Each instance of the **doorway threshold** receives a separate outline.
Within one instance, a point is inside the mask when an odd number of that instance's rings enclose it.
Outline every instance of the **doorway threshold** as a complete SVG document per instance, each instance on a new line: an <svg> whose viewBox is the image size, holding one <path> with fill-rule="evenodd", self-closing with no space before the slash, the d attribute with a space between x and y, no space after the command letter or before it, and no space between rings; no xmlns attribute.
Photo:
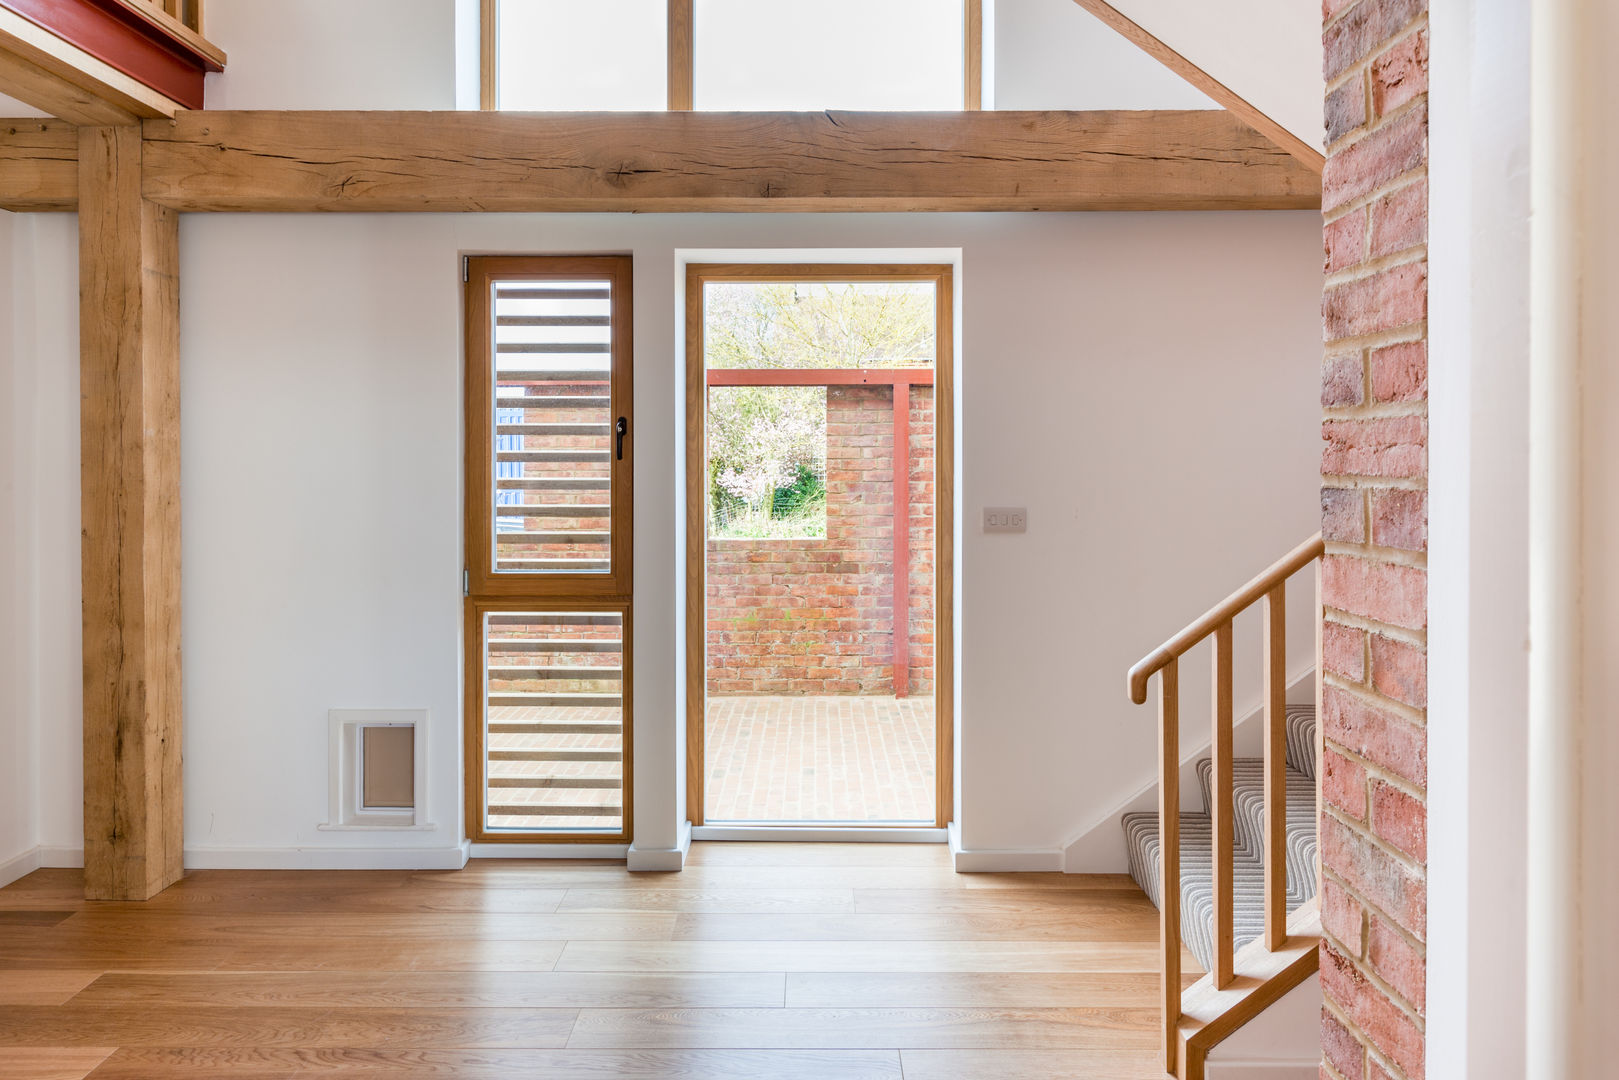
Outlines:
<svg viewBox="0 0 1619 1080"><path fill-rule="evenodd" d="M710 841L789 842L824 843L838 842L905 843L948 843L947 830L933 827L817 824L800 826L796 825L736 823L693 826L692 840Z"/></svg>

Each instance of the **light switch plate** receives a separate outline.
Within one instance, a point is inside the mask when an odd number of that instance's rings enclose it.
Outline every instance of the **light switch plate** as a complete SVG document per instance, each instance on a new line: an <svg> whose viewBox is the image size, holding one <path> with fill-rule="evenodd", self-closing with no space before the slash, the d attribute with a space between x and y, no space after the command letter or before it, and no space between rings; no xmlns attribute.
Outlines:
<svg viewBox="0 0 1619 1080"><path fill-rule="evenodd" d="M988 533L1023 533L1027 531L1027 508L986 507L983 511L983 532Z"/></svg>

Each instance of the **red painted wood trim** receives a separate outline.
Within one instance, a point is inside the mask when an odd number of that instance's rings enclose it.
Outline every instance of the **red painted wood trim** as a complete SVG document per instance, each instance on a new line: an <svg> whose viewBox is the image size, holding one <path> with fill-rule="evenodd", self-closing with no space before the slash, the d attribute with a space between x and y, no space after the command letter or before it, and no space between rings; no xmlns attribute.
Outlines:
<svg viewBox="0 0 1619 1080"><path fill-rule="evenodd" d="M935 372L930 368L882 368L878 369L708 369L707 386L801 386L834 385L933 385Z"/></svg>
<svg viewBox="0 0 1619 1080"><path fill-rule="evenodd" d="M909 672L908 640L909 560L909 509L910 503L909 480L909 413L910 405L909 382L899 381L893 385L893 439L892 466L893 478L892 545L893 611L891 619L893 664L893 693L896 698L908 696Z"/></svg>
<svg viewBox="0 0 1619 1080"><path fill-rule="evenodd" d="M189 109L203 108L204 74L209 70L220 70L216 63L111 0L0 0L0 5Z"/></svg>

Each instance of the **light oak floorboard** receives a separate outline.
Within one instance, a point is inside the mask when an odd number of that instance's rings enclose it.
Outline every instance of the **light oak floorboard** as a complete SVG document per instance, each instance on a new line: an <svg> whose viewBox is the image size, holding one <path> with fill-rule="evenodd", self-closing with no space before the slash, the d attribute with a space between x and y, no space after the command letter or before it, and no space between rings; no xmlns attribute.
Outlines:
<svg viewBox="0 0 1619 1080"><path fill-rule="evenodd" d="M781 1005L786 977L780 974L623 974L481 971L477 972L396 972L379 979L374 973L328 972L219 973L204 975L119 974L103 976L81 993L74 1003L112 1007L142 1005L255 1008L292 1006L312 1008L563 1008L768 1007Z"/></svg>
<svg viewBox="0 0 1619 1080"><path fill-rule="evenodd" d="M121 1050L94 1074L95 1080L152 1080L155 1076L183 1080L282 1080L287 1077L339 1076L349 1080L649 1080L902 1080L898 1051L704 1050L513 1050L472 1051L372 1050L293 1051L255 1048L243 1050L184 1049Z"/></svg>
<svg viewBox="0 0 1619 1080"><path fill-rule="evenodd" d="M10 1080L82 1080L114 1051L112 1047L92 1048L72 1048L0 1047L0 1075Z"/></svg>
<svg viewBox="0 0 1619 1080"><path fill-rule="evenodd" d="M0 1018L0 1046L98 1047L111 1046L195 1047L386 1048L394 1045L421 1048L558 1047L566 1045L578 1011L571 1009L345 1009L271 1007L252 1009L153 1005L101 1007L73 1004L54 1008L22 1006L8 1008Z"/></svg>
<svg viewBox="0 0 1619 1080"><path fill-rule="evenodd" d="M1126 915L1074 913L901 915L867 914L825 916L728 914L690 914L678 916L672 935L674 940L876 941L965 941L969 940L1139 942L1157 941L1157 920L1149 911Z"/></svg>
<svg viewBox="0 0 1619 1080"><path fill-rule="evenodd" d="M687 872L630 875L621 862L476 861L463 871L196 871L146 903L85 903L79 871L45 870L0 891L0 1043L0 1076L31 1076L13 1065L23 1051L100 1078L341 1076L358 1078L681 1077L901 1078L901 1050L914 1054L919 1075L1136 1077L1137 1055L1151 1062L1158 1037L1154 911L1134 885L1117 875L958 875L934 845L700 845Z"/></svg>
<svg viewBox="0 0 1619 1080"><path fill-rule="evenodd" d="M933 941L913 942L676 941L672 942L569 942L557 964L558 971L940 971L1011 971L1034 972L1071 971L1144 972L1157 970L1157 943L1139 943Z"/></svg>
<svg viewBox="0 0 1619 1080"><path fill-rule="evenodd" d="M98 972L79 970L0 970L0 1005L63 1005L98 977Z"/></svg>
<svg viewBox="0 0 1619 1080"><path fill-rule="evenodd" d="M760 889L709 891L675 888L637 889L568 889L557 910L561 912L658 912L716 914L853 914L856 910L855 889L794 889L778 890ZM492 890L488 895L497 895L508 890Z"/></svg>
<svg viewBox="0 0 1619 1080"><path fill-rule="evenodd" d="M358 941L366 939L444 941L483 939L540 941L669 939L677 916L660 913L485 914L425 912L412 915L393 913L358 914L350 913L294 914L254 912L237 915L135 911L121 909L78 912L56 930L60 936L87 939L141 935L152 939L199 944L238 944L245 939L277 941L331 939ZM0 941L17 932L0 927Z"/></svg>
<svg viewBox="0 0 1619 1080"><path fill-rule="evenodd" d="M908 1049L901 1052L905 1080L1027 1080L1165 1080L1162 1050L1120 1049L1082 1047L1057 1050L1036 1049L956 1050Z"/></svg>
<svg viewBox="0 0 1619 1080"><path fill-rule="evenodd" d="M946 844L904 843L824 843L740 842L727 841L693 845L687 867L756 866L787 867L926 867L953 870L949 849Z"/></svg>
<svg viewBox="0 0 1619 1080"><path fill-rule="evenodd" d="M1144 1028L1156 1014L1156 1010L998 1009L791 1009L763 1010L689 1009L671 1010L581 1010L568 1047L745 1048L787 1047L810 1048L904 1048L1123 1047L1149 1049L1156 1045L1153 1033Z"/></svg>
<svg viewBox="0 0 1619 1080"><path fill-rule="evenodd" d="M786 975L786 1004L789 1008L888 1007L933 1008L1156 1008L1159 1000L1158 974L1056 973L1011 974L999 972L939 973L806 972Z"/></svg>

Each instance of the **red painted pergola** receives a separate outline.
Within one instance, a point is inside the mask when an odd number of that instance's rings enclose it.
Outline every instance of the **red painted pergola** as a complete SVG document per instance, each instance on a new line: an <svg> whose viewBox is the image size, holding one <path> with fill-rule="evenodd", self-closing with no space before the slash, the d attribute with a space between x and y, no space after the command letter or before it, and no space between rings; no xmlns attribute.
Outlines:
<svg viewBox="0 0 1619 1080"><path fill-rule="evenodd" d="M893 471L892 536L893 595L891 620L893 692L897 698L907 696L909 683L908 626L909 596L909 474L910 468L909 433L910 386L934 384L933 368L909 368L827 369L707 369L707 386L822 386L845 385L892 387Z"/></svg>

